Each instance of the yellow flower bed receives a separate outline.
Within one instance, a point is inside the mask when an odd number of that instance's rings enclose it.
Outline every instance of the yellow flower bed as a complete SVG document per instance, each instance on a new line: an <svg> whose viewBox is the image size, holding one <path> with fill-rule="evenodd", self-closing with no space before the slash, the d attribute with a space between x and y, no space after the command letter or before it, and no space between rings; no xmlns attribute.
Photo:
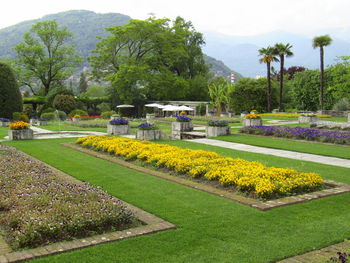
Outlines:
<svg viewBox="0 0 350 263"><path fill-rule="evenodd" d="M17 121L19 122L11 123L9 126L10 129L13 130L18 130L27 129L29 128L29 124L25 122L21 121Z"/></svg>
<svg viewBox="0 0 350 263"><path fill-rule="evenodd" d="M261 114L258 115L262 116L279 117L298 118L300 115L301 117L301 114L297 114L283 113L265 113ZM333 116L329 115L316 115L317 117L322 118L330 118Z"/></svg>
<svg viewBox="0 0 350 263"><path fill-rule="evenodd" d="M246 117L244 118L249 119L261 119L261 118L260 114L250 113L244 116Z"/></svg>
<svg viewBox="0 0 350 263"><path fill-rule="evenodd" d="M140 141L132 139L123 138L108 136L90 136L77 139L78 144L98 150L121 156L128 160L133 160L138 159L158 167L165 167L178 173L186 174L195 177L203 177L209 180L217 180L222 184L226 186L233 186L242 191L252 193L261 198L270 198L276 196L283 196L296 193L315 190L321 188L324 182L322 178L315 173L304 173L291 169L271 167L267 167L258 162L248 161L239 158L235 159L222 156L216 153L200 150L184 149L177 147L164 144L158 144L147 141Z"/></svg>

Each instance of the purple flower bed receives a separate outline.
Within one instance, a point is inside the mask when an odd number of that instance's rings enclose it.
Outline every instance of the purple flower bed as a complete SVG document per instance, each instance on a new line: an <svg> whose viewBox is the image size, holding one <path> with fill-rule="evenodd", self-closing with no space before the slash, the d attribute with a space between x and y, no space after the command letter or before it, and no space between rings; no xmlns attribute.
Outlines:
<svg viewBox="0 0 350 263"><path fill-rule="evenodd" d="M259 135L272 136L289 138L324 142L342 144L350 144L350 132L342 132L334 130L330 131L327 131L316 129L301 127L293 127L271 126L253 126L249 127L241 128L240 132L243 133Z"/></svg>
<svg viewBox="0 0 350 263"><path fill-rule="evenodd" d="M112 120L109 122L111 125L128 125L128 120L123 118L117 118Z"/></svg>
<svg viewBox="0 0 350 263"><path fill-rule="evenodd" d="M158 128L156 126L149 123L142 123L137 126L137 127L142 130L154 130Z"/></svg>
<svg viewBox="0 0 350 263"><path fill-rule="evenodd" d="M184 115L179 115L178 117L177 115L176 121L181 122L189 122L193 119Z"/></svg>
<svg viewBox="0 0 350 263"><path fill-rule="evenodd" d="M6 240L14 249L38 246L53 242L87 236L108 231L123 229L127 228L136 222L132 213L125 208L120 201L97 188L87 184L73 184L56 175L52 170L43 164L27 157L22 153L12 148L0 145L0 224L5 233Z"/></svg>

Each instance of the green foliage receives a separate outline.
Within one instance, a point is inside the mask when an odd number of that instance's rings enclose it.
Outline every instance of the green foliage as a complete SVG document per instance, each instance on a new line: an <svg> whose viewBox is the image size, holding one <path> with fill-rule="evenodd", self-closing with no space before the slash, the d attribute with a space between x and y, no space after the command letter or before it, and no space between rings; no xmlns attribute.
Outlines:
<svg viewBox="0 0 350 263"><path fill-rule="evenodd" d="M74 109L76 110L72 110L68 115L70 117L74 117L76 115L84 116L88 116L88 113L86 111L78 109Z"/></svg>
<svg viewBox="0 0 350 263"><path fill-rule="evenodd" d="M74 96L66 94L60 94L56 95L53 101L53 107L59 110L61 110L67 113L72 111L72 110L76 108L76 101L74 97Z"/></svg>
<svg viewBox="0 0 350 263"><path fill-rule="evenodd" d="M206 113L206 104L202 103L200 105L199 103L196 107L196 110L197 114L201 115L199 116L204 116Z"/></svg>
<svg viewBox="0 0 350 263"><path fill-rule="evenodd" d="M232 108L233 100L233 95L232 97L233 89L233 85L222 77L221 77L213 79L210 83L209 82L208 89L209 95L211 99L213 104L217 109L217 114L220 115L222 111L222 109L226 107L228 109Z"/></svg>
<svg viewBox="0 0 350 263"><path fill-rule="evenodd" d="M104 88L100 86L89 86L86 92L80 94L80 96L85 97L102 97L106 96L106 93Z"/></svg>
<svg viewBox="0 0 350 263"><path fill-rule="evenodd" d="M12 115L12 120L15 121L20 121L21 116L21 112L13 112Z"/></svg>
<svg viewBox="0 0 350 263"><path fill-rule="evenodd" d="M97 108L98 108L100 112L104 112L111 111L111 108L110 103L102 102L104 103L102 103L98 105L97 104Z"/></svg>
<svg viewBox="0 0 350 263"><path fill-rule="evenodd" d="M58 115L59 119L63 121L67 119L67 114L63 111L58 111Z"/></svg>
<svg viewBox="0 0 350 263"><path fill-rule="evenodd" d="M338 102L334 104L333 109L333 110L340 111L349 111L350 109L350 103L349 99L345 98L342 99L338 101Z"/></svg>
<svg viewBox="0 0 350 263"><path fill-rule="evenodd" d="M111 116L117 113L114 111L105 111L104 113L103 111L101 115L103 119L110 119Z"/></svg>
<svg viewBox="0 0 350 263"><path fill-rule="evenodd" d="M41 114L41 118L42 118L48 121L52 121L55 120L55 113L53 112L45 112L47 113L43 113Z"/></svg>
<svg viewBox="0 0 350 263"><path fill-rule="evenodd" d="M4 63L0 63L0 117L7 118L11 119L13 112L19 112L23 110L22 101L22 97L18 88L15 76L10 66Z"/></svg>
<svg viewBox="0 0 350 263"><path fill-rule="evenodd" d="M248 78L241 78L233 87L233 91L232 95L233 103L233 107L234 111L238 113L245 111L250 111L254 109L260 112L265 112L267 103L267 92L266 88L267 84L267 79L265 78L254 79ZM277 105L277 100L275 92L277 84L275 81L272 81L272 90L274 91L272 94L272 105L273 107Z"/></svg>
<svg viewBox="0 0 350 263"><path fill-rule="evenodd" d="M86 92L88 88L88 84L86 76L84 72L81 72L80 76L78 90L79 88L79 94Z"/></svg>
<svg viewBox="0 0 350 263"><path fill-rule="evenodd" d="M72 34L64 27L60 28L58 24L54 21L45 21L43 22L39 22L33 25L30 31L23 35L24 41L15 47L18 57L16 61L17 64L22 70L23 83L29 83L33 80L39 80L43 88L43 95L46 96L54 85L68 78L74 70L76 66L81 63L81 59L77 54L73 45L66 45L72 38Z"/></svg>
<svg viewBox="0 0 350 263"><path fill-rule="evenodd" d="M146 20L131 20L127 25L111 27L106 29L110 34L97 43L94 56L89 59L93 67L93 77L111 81L115 92L122 103L133 104L141 104L148 100L161 100L194 98L196 93L201 99L207 96L205 83L208 78L208 69L205 64L201 47L204 43L202 35L194 30L192 24L179 17L171 23L168 19L160 19L150 18Z"/></svg>
<svg viewBox="0 0 350 263"><path fill-rule="evenodd" d="M51 107L47 108L43 110L42 109L42 113L47 113L56 111L55 110L55 109Z"/></svg>

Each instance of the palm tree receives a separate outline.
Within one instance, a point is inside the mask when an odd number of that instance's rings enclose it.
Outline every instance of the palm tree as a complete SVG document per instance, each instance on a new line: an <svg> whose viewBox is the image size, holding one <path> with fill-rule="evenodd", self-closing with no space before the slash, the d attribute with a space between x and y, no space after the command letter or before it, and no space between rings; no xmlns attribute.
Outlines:
<svg viewBox="0 0 350 263"><path fill-rule="evenodd" d="M321 111L322 111L324 107L323 103L324 83L324 47L330 45L332 41L331 37L328 35L324 35L322 36L314 37L313 42L313 47L314 49L318 47L320 48L320 105Z"/></svg>
<svg viewBox="0 0 350 263"><path fill-rule="evenodd" d="M217 108L217 114L219 117L222 112L223 107L232 107L232 96L233 86L231 83L220 77L213 80L209 83L208 88L209 95L212 100L213 105Z"/></svg>
<svg viewBox="0 0 350 263"><path fill-rule="evenodd" d="M278 61L278 60L274 53L274 48L270 46L266 47L268 48L262 48L258 50L259 52L259 56L261 56L260 60L259 58L260 63L266 63L267 67L267 79L268 83L267 88L267 111L270 112L271 112L271 103L272 99L271 84L271 62L273 62Z"/></svg>
<svg viewBox="0 0 350 263"><path fill-rule="evenodd" d="M284 66L284 61L285 57L289 57L294 55L292 51L291 52L292 45L288 43L286 44L281 43L277 43L274 47L274 54L277 56L279 56L280 66L280 83L279 102L279 111L281 111L283 106L283 84Z"/></svg>

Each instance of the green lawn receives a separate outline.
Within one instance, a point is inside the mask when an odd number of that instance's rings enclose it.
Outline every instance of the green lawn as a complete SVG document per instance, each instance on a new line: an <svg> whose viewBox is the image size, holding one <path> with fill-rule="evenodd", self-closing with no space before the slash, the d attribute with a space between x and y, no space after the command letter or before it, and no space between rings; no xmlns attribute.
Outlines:
<svg viewBox="0 0 350 263"><path fill-rule="evenodd" d="M32 262L112 262L158 262L162 263L167 262L271 262L338 242L350 237L350 211L349 206L350 194L345 194L263 212L219 197L125 168L64 147L58 143L72 141L72 139L41 140L5 142L30 154L79 179L101 186L110 193L126 201L177 225L177 229L106 244L34 260ZM228 156L260 161L265 164L280 167L290 167L305 171L315 171L325 178L350 183L350 169L257 154L237 151L183 141L163 141L167 143L183 147L213 151Z"/></svg>
<svg viewBox="0 0 350 263"><path fill-rule="evenodd" d="M0 139L4 139L2 138L8 135L8 127L0 127Z"/></svg>
<svg viewBox="0 0 350 263"><path fill-rule="evenodd" d="M332 145L328 145L319 143L315 143L304 141L295 141L277 138L270 136L263 137L261 136L246 135L244 134L238 133L226 136L222 136L214 138L214 139L231 142L240 143L257 146L279 149L294 151L299 152L315 154L350 159L350 146Z"/></svg>

